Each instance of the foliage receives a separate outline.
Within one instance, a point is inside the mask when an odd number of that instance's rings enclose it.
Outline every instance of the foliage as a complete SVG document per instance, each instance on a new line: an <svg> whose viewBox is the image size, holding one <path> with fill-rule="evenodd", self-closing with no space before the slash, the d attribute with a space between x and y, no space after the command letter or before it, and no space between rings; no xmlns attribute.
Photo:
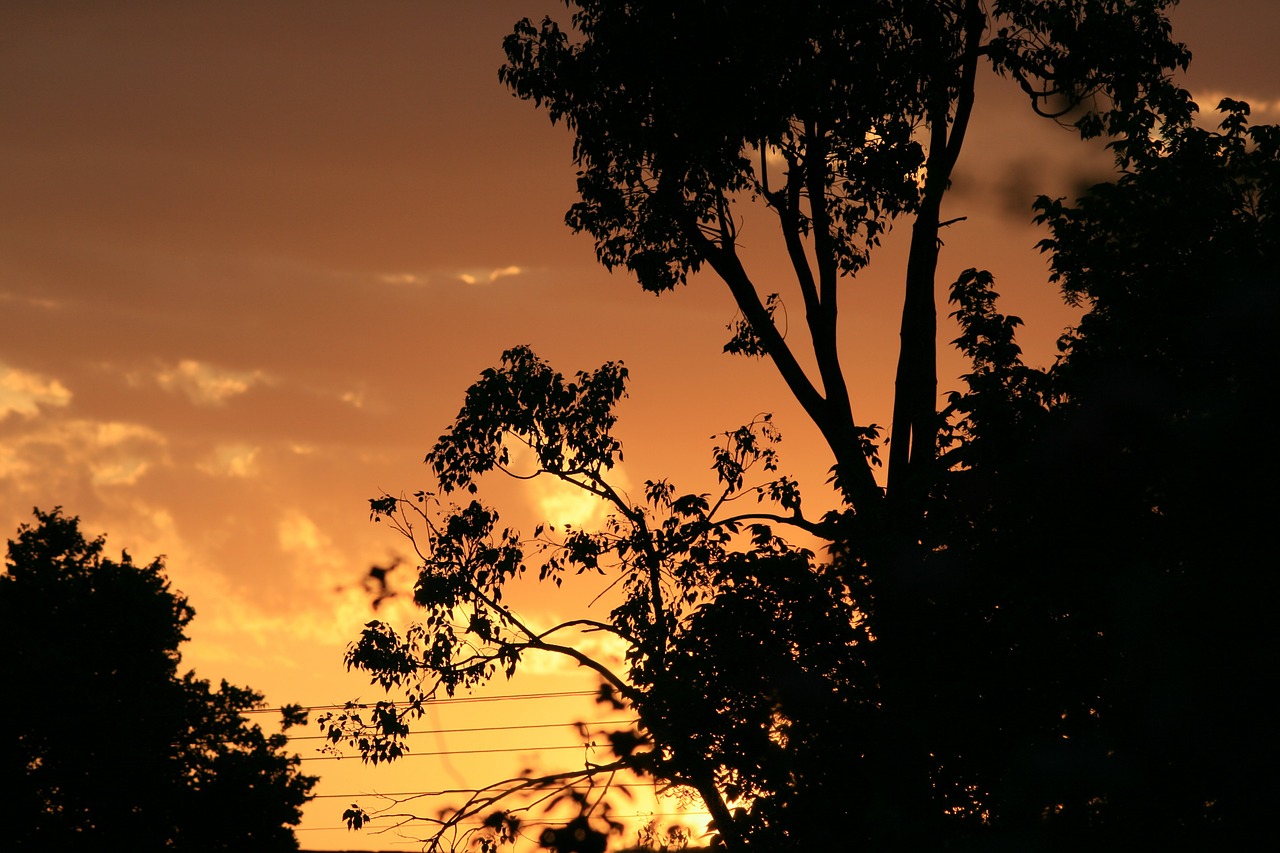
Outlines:
<svg viewBox="0 0 1280 853"><path fill-rule="evenodd" d="M1053 236L1043 244L1065 294L1090 308L1067 338L1055 378L1065 399L1053 425L1053 442L1081 461L1078 524L1122 534L1093 540L1110 549L1099 595L1107 604L1113 644L1105 661L1112 697L1106 735L1127 766L1107 779L1120 817L1133 827L1168 826L1169 844L1200 838L1248 847L1271 835L1268 804L1280 792L1274 778L1280 747L1264 710L1268 671L1280 658L1280 646L1267 628L1277 589L1266 535L1276 505L1269 495L1280 469L1270 452L1269 400L1276 386L1271 341L1280 319L1280 127L1248 125L1249 105L1224 99L1219 129L1167 126L1154 147L1113 184L1096 187L1072 209L1044 199L1039 208Z"/></svg>
<svg viewBox="0 0 1280 853"><path fill-rule="evenodd" d="M733 292L741 316L726 350L770 357L831 448L843 509L807 518L796 482L778 473L775 427L767 416L725 435L713 454L717 491L685 494L658 478L635 500L609 483L621 450L612 428L627 373L614 362L568 381L524 347L511 350L471 388L456 421L426 457L440 488L371 500L372 513L407 535L423 561L415 596L426 617L403 634L371 622L347 662L410 697L407 708L381 702L372 721L351 712L326 721L333 741L350 740L372 761L398 756L408 724L434 696L514 673L530 653L565 655L601 677L601 699L635 712L635 728L608 733L613 759L560 773L499 783L431 820L436 842L477 814L512 819L517 794L545 802L568 785L628 770L698 794L712 813L716 844L728 849L1097 849L1251 842L1261 837L1276 759L1257 671L1276 662L1275 641L1261 635L1272 584L1257 576L1268 509L1255 496L1277 473L1264 450L1269 363L1260 351L1276 321L1276 128L1248 128L1245 106L1229 102L1219 133L1195 127L1196 105L1167 78L1188 56L1170 37L1163 0L807 4L574 2L573 33L523 21L508 41L503 81L575 131L580 197L567 222L593 236L601 263L631 270L647 290L668 290L708 265ZM1110 141L1122 174L1075 203L1039 201L1056 282L1088 311L1051 370L1026 366L988 273L968 269L951 288L960 349L973 364L965 386L936 411L934 282L944 193L962 147L980 62L1018 83L1038 112ZM836 295L868 262L881 234L900 218L913 222L886 489L873 478L875 428L857 423L836 352ZM478 476L490 472L556 478L601 499L612 512L600 530L538 528L527 539L476 498ZM775 322L780 299L760 297L738 254L739 216L754 198L776 214L803 303L816 378L805 372ZM534 627L503 602L508 584L532 576L560 585L572 575L601 575L617 601L607 617ZM587 656L573 640L578 631L607 633L627 649L622 665ZM831 544L828 561L782 538L788 527ZM532 451L534 472L509 467L517 443ZM576 801L583 821L605 802L596 790ZM478 830L485 845L507 836Z"/></svg>
<svg viewBox="0 0 1280 853"><path fill-rule="evenodd" d="M848 650L864 638L849 589L834 571L812 569L812 553L790 546L772 532L779 522L819 529L803 516L795 482L776 475L777 432L768 416L723 436L712 457L718 492L680 495L667 481L648 481L642 499L634 502L605 479L622 448L612 434L612 404L622 395L625 372L615 364L566 380L525 348L515 348L472 387L456 422L427 455L443 492L372 501L373 511L412 539L423 565L414 594L425 618L401 635L384 623L370 623L347 657L349 666L367 671L384 686L406 689L407 706L379 703L368 720L356 709L324 720L335 743L347 737L373 762L402 755L408 720L422 714L429 698L514 672L525 654L540 652L566 656L598 673L605 686L602 699L628 706L642 721L636 729L604 733L614 753L611 761L538 781L535 788L627 769L694 789L728 816L726 800L760 799L773 793L801 756L821 749L830 739L811 725L816 705L835 702L843 713L857 711L859 691L848 668ZM607 502L611 513L600 532L539 526L529 539L500 526L497 513L474 499L460 505L445 502L450 493L471 491L476 476L492 469L506 471L515 445L531 450L539 475L557 478ZM576 619L545 628L529 625L503 602L504 585L535 570L540 580L560 584L569 575L608 575L621 599L604 620ZM627 648L623 671L591 658L571 645L577 631L606 632ZM500 786L442 821L451 826L512 793ZM774 821L761 810L754 819L763 825Z"/></svg>
<svg viewBox="0 0 1280 853"><path fill-rule="evenodd" d="M141 849L228 850L248 845L261 850L297 850L292 829L316 779L298 773L298 759L284 754L285 735L267 735L243 715L262 706L262 695L223 682L217 690L190 672L178 677L179 649L194 612L184 596L171 590L160 560L137 566L126 552L118 562L104 557L104 539L85 540L77 519L55 511L36 511L36 526L23 525L9 543L5 574L0 575L0 641L6 650L0 678L15 691L3 709L5 737L0 762L9 794L7 838L16 849L63 850ZM285 708L285 727L306 722L299 708Z"/></svg>
<svg viewBox="0 0 1280 853"><path fill-rule="evenodd" d="M895 221L909 218L912 229L887 477L891 499L914 516L933 470L937 417L935 273L939 246L941 204L965 141L980 64L1017 81L1039 113L1072 121L1083 137L1109 136L1127 156L1159 121L1188 115L1187 99L1168 79L1168 70L1188 63L1186 48L1171 41L1164 10L1172 0L995 0L896 0L788 5L766 2L571 0L571 32L552 20L520 22L505 44L508 59L499 76L518 96L532 101L574 131L580 201L566 215L569 226L592 235L602 264L632 271L644 288L657 292L674 288L706 264L726 283L742 316L727 350L750 355L767 354L828 443L837 465L837 484L860 513L877 513L881 494L863 447L836 345L838 299ZM798 353L775 323L775 298L761 296L739 251L742 219L759 209L758 200L775 216L803 304L810 353ZM816 377L800 365L808 355L817 366Z"/></svg>
<svg viewBox="0 0 1280 853"><path fill-rule="evenodd" d="M1270 776L1280 746L1264 720L1261 671L1280 658L1264 612L1275 592L1264 537L1271 502L1259 497L1278 472L1274 460L1256 451L1266 441L1265 390L1276 385L1264 347L1279 320L1275 205L1280 166L1276 127L1248 127L1246 105L1224 100L1217 132L1187 122L1167 125L1116 181L1095 186L1074 205L1043 198L1037 204L1052 236L1042 243L1065 295L1088 308L1078 327L1064 335L1060 362L1043 373L1022 366L1004 318L969 275L955 289L966 333L959 343L976 359L969 393L953 395L951 410L963 435L947 455L957 463L934 507L935 539L946 548L933 559L924 595L947 606L929 608L915 628L956 651L943 671L920 671L948 712L934 727L983 745L958 766L1004 833L1026 845L1252 845L1271 833L1265 805L1277 794Z"/></svg>

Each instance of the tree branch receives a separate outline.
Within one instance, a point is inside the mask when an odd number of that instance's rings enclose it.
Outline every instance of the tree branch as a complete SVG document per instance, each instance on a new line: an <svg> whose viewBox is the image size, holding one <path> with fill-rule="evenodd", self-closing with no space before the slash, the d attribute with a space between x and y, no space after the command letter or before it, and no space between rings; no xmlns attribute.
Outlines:
<svg viewBox="0 0 1280 853"><path fill-rule="evenodd" d="M713 243L688 230L691 238L700 243L700 249L707 261L728 286L743 314L761 339L765 349L794 396L821 431L835 457L845 498L864 511L871 511L882 495L868 461L862 453L851 411L846 408L833 410L814 386L772 322L765 307L736 254L723 251Z"/></svg>

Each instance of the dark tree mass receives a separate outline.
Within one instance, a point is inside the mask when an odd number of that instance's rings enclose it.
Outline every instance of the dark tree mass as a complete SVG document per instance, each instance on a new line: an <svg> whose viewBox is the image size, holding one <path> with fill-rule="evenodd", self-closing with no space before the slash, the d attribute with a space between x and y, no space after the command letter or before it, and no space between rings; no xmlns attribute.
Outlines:
<svg viewBox="0 0 1280 853"><path fill-rule="evenodd" d="M1 708L0 768L6 793L6 849L53 851L154 851L297 850L293 830L316 779L299 773L298 757L286 755L284 735L267 735L243 715L262 706L262 695L223 682L217 690L191 672L178 676L179 648L194 611L183 596L171 589L160 560L137 566L126 553L117 562L103 556L104 539L85 540L77 519L36 510L37 525L23 525L9 545L5 571L0 577L0 673L7 697ZM284 726L306 722L302 709L285 708Z"/></svg>
<svg viewBox="0 0 1280 853"><path fill-rule="evenodd" d="M566 378L525 347L514 347L470 389L456 421L427 454L434 488L371 500L372 515L409 535L423 558L414 594L425 618L403 634L374 621L350 650L348 664L405 693L408 705L379 704L373 724L353 711L324 720L334 741L349 737L377 761L400 755L407 724L434 697L514 673L531 653L565 655L599 675L602 699L636 714L635 728L607 733L613 760L490 786L433 821L434 839L494 847L517 835L521 797L629 771L698 795L713 817L713 846L731 851L1251 849L1269 836L1277 794L1277 737L1268 712L1278 649L1269 614L1278 590L1268 540L1278 469L1269 445L1280 261L1280 128L1249 125L1247 104L1222 101L1216 130L1171 76L1190 56L1169 31L1166 0L870 0L858 3L573 0L571 26L523 21L507 40L502 82L575 132L579 198L566 222L593 239L602 264L631 271L646 290L669 291L706 267L727 285L742 316L725 351L770 359L830 447L841 508L808 516L797 482L782 472L771 417L723 434L712 453L715 491L685 494L663 478L631 496L610 483L623 449L612 433L627 370L616 362ZM973 365L964 389L940 398L936 377L937 271L944 201L972 114L977 74L994 72L1021 89L1034 112L1111 145L1118 176L1073 201L1042 198L1035 205L1055 281L1084 318L1060 338L1061 357L1047 370L1025 364L990 274L970 268L949 289L959 348ZM837 303L891 227L911 229L885 485L880 428L859 418L838 357ZM601 529L510 530L475 496L482 474L511 469L511 450L522 445L540 472L597 496L611 513ZM504 602L504 588L527 573L557 585L595 574L613 589L610 613L533 626ZM760 292L737 248L742 221L771 216L795 275L789 294ZM612 826L602 796L576 793L578 841L551 834L548 847L587 850ZM588 656L574 641L582 631L608 632L628 650L622 668ZM789 528L828 542L822 556L789 544ZM788 335L774 322L778 304L799 298Z"/></svg>

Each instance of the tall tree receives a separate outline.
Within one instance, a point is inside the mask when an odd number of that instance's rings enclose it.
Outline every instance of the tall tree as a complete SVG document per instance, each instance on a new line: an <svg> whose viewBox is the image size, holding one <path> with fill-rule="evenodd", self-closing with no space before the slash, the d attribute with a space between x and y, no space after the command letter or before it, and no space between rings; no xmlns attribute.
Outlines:
<svg viewBox="0 0 1280 853"><path fill-rule="evenodd" d="M612 733L615 761L488 790L441 820L447 827L504 802L509 794L627 769L698 790L727 849L803 850L861 842L875 848L1098 845L1145 824L1127 767L1156 779L1160 771L1123 717L1123 639L1143 636L1140 621L1116 617L1113 592L1144 577L1107 551L1152 516L1139 479L1086 482L1056 462L1091 390L1079 383L1097 318L1083 323L1066 362L1053 374L1027 368L1018 358L1013 319L998 314L990 275L970 270L953 286L963 349L974 363L968 390L937 411L935 290L942 202L963 146L981 67L1015 79L1037 113L1108 140L1131 175L1162 173L1181 140L1195 140L1193 103L1168 78L1189 56L1171 39L1163 0L869 2L857 4L573 3L572 30L524 21L508 40L504 82L575 130L580 197L567 223L592 235L602 264L629 269L649 291L673 289L705 264L726 283L744 318L725 350L769 357L829 444L846 509L817 519L805 516L797 483L778 474L773 428L766 420L726 434L714 453L717 491L682 495L665 480L652 480L636 501L609 485L621 448L610 432L626 372L615 364L568 379L519 347L471 388L458 419L427 456L441 492L373 499L373 517L394 520L424 556L416 597L428 616L404 636L375 623L353 647L347 662L409 692L409 711L381 704L371 735L352 714L331 721L333 737L367 738L375 757L395 757L409 717L434 695L514 672L529 653L564 654L601 675L604 699L629 704L641 721L634 731ZM868 263L885 229L902 220L911 227L886 490L874 478L878 432L859 418L838 357L838 296ZM527 541L478 501L448 504L489 471L556 477L601 498L614 513L602 531L540 529ZM805 309L808 349L802 359L773 321L776 296L758 291L736 246L741 217L753 199L772 211ZM530 569L558 585L569 572L615 576L622 600L606 619L531 626L502 602L503 586ZM1087 214L1045 203L1061 274L1082 294L1096 263L1120 261L1089 249ZM622 672L586 656L571 641L575 629L610 632L630 650ZM788 545L775 532L790 525L831 541L831 563ZM1153 177L1119 182L1131 217ZM512 447L531 448L536 471L511 470ZM1161 303L1160 281L1141 278L1148 305ZM1075 537L1074 517L1100 523L1095 535ZM1203 808L1169 832L1212 822ZM744 511L733 501L754 491L764 505ZM1115 442L1097 445L1094 458L1128 452ZM1104 223L1122 247L1125 220ZM1132 765L1109 760L1133 746ZM1209 168L1206 181L1236 180Z"/></svg>
<svg viewBox="0 0 1280 853"><path fill-rule="evenodd" d="M918 514L931 477L938 429L936 366L936 276L942 204L967 133L982 65L1018 81L1037 113L1073 122L1083 136L1140 141L1158 121L1187 114L1186 96L1169 83L1169 71L1188 62L1186 49L1172 41L1164 11L1174 0L995 0L874 0L858 3L811 3L799 8L764 2L572 0L572 31L547 18L537 27L526 19L507 40L502 81L574 130L580 200L567 215L569 225L592 236L603 265L628 268L648 291L670 290L706 264L725 282L745 319L727 350L768 356L832 449L843 494L859 512L876 513L881 495L864 448L876 430L857 419L838 354L838 301L891 224L905 217L911 228L888 468L888 492L909 518ZM774 213L804 307L809 350L818 373L810 376L773 320L773 298L758 289L737 248L743 200L760 199Z"/></svg>
<svg viewBox="0 0 1280 853"><path fill-rule="evenodd" d="M5 648L0 677L13 693L0 709L5 736L0 752L0 769L10 795L5 843L19 850L228 850L232 849L297 850L293 829L317 779L299 773L297 757L284 753L284 735L267 735L243 715L262 706L262 695L224 683L216 690L190 672L179 677L180 647L194 612L184 596L172 590L160 560L137 566L126 552L118 562L104 557L104 539L85 540L77 519L36 510L36 526L23 525L9 545L4 575L0 575L0 643ZM285 708L285 727L306 721L301 709Z"/></svg>
<svg viewBox="0 0 1280 853"><path fill-rule="evenodd" d="M1280 658L1263 612L1276 592L1263 531L1275 505L1261 485L1277 476L1275 461L1255 453L1265 439L1264 397L1276 387L1264 350L1280 315L1276 202L1280 188L1280 137L1275 127L1247 127L1248 105L1224 100L1222 126L1214 132L1188 122L1167 124L1133 152L1119 180L1095 186L1075 203L1043 198L1037 204L1052 235L1042 243L1067 299L1087 309L1080 324L1061 338L1062 359L1049 371L1023 366L1012 333L1018 320L998 314L990 276L970 270L953 292L964 333L958 342L974 361L969 393L952 395L951 424L966 435L945 454L953 467L933 511L934 539L947 547L934 558L928 585L932 605L914 626L925 645L951 652L940 662L925 658L916 684L947 713L934 716L939 754L952 754L953 777L971 787L1002 835L1023 848L1257 846L1274 831L1266 804L1278 794L1271 768L1280 760L1280 742L1261 719L1267 672Z"/></svg>
<svg viewBox="0 0 1280 853"><path fill-rule="evenodd" d="M1110 718L1100 721L1125 769L1110 774L1108 796L1135 835L1160 827L1171 845L1195 838L1247 848L1275 833L1268 806L1280 792L1274 769L1280 761L1280 743L1266 717L1269 673L1280 661L1269 604L1280 592L1267 535L1277 505L1272 490L1280 468L1270 452L1269 400L1277 389L1270 343L1280 322L1280 127L1248 125L1249 105L1224 99L1218 129L1168 125L1115 183L1098 186L1073 207L1042 199L1042 218L1053 234L1044 244L1064 293L1090 309L1064 340L1064 358L1054 372L1062 402L1042 443L1082 462L1070 484L1084 540L1106 555L1094 590L1107 607L1109 654L1097 664L1109 674Z"/></svg>

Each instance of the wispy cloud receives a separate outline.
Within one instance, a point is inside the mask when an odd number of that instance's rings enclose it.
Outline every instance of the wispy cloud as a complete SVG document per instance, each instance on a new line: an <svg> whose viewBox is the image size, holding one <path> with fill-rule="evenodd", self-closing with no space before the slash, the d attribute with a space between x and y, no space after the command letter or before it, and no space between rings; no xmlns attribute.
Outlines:
<svg viewBox="0 0 1280 853"><path fill-rule="evenodd" d="M1221 90L1208 90L1193 93L1193 100L1200 106L1201 124L1217 126L1218 120L1217 106L1224 98L1248 103L1251 111L1250 115L1254 123L1270 123L1280 119L1280 98L1261 98L1238 92L1229 92Z"/></svg>
<svg viewBox="0 0 1280 853"><path fill-rule="evenodd" d="M487 270L469 270L457 274L457 279L468 285L473 285L483 283L492 283L504 278L519 276L527 272L526 268L515 265L509 265L504 267Z"/></svg>
<svg viewBox="0 0 1280 853"><path fill-rule="evenodd" d="M282 551L298 559L310 569L323 566L331 570L345 565L331 539L308 515L297 509L290 509L284 513L277 523L277 543Z"/></svg>
<svg viewBox="0 0 1280 853"><path fill-rule="evenodd" d="M105 422L96 424L94 440L90 446L97 451L96 457L88 462L92 481L95 485L116 486L134 485L157 462L163 460L166 441L161 434L143 425L118 422Z"/></svg>
<svg viewBox="0 0 1280 853"><path fill-rule="evenodd" d="M21 305L25 305L35 307L44 310L57 310L62 307L62 303L51 299L40 297L35 297L7 292L0 292L0 302L15 302Z"/></svg>
<svg viewBox="0 0 1280 853"><path fill-rule="evenodd" d="M0 421L12 413L28 416L36 415L42 406L66 407L72 399L72 394L58 379L31 372L0 366Z"/></svg>
<svg viewBox="0 0 1280 853"><path fill-rule="evenodd" d="M155 374L154 379L161 388L172 393L182 393L196 405L215 406L223 405L230 399L245 393L253 386L268 383L268 376L262 371L234 371L195 360L185 359L174 366L163 368Z"/></svg>
<svg viewBox="0 0 1280 853"><path fill-rule="evenodd" d="M25 434L11 436L0 445L0 480L10 480L14 484L40 484L73 494L77 489L77 481L92 487L134 486L154 466L169 464L168 444L164 436L148 427L133 423L46 419L39 427Z"/></svg>
<svg viewBox="0 0 1280 853"><path fill-rule="evenodd" d="M384 284L404 287L423 286L442 281L459 281L468 285L493 283L505 278L517 277L529 273L529 268L513 264L495 268L475 267L458 270L437 270L431 273L401 271L376 274L377 280Z"/></svg>
<svg viewBox="0 0 1280 853"><path fill-rule="evenodd" d="M528 499L539 520L558 526L569 525L580 529L598 526L603 523L612 507L595 494L548 475L541 475L526 481L523 485ZM524 474L536 469L536 461L533 452L523 443L513 440L508 443L512 470ZM616 468L611 472L611 481L615 487L625 491L630 484L622 468Z"/></svg>
<svg viewBox="0 0 1280 853"><path fill-rule="evenodd" d="M259 472L258 459L260 448L244 444L229 444L216 446L211 454L196 465L197 469L213 476L236 478L248 478L256 476Z"/></svg>
<svg viewBox="0 0 1280 853"><path fill-rule="evenodd" d="M391 273L378 275L379 280L386 284L403 285L412 285L425 284L427 281L426 277L411 273L405 273Z"/></svg>

